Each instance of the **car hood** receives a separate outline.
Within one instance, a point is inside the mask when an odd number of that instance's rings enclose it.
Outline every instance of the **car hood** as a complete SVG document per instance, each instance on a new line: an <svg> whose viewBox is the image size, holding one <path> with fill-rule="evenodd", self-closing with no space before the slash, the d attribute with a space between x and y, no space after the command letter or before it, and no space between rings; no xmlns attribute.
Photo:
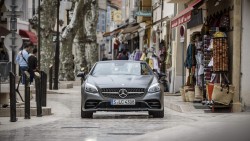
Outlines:
<svg viewBox="0 0 250 141"><path fill-rule="evenodd" d="M87 82L95 85L96 86L100 88L108 88L125 87L132 87L130 88L136 87L141 88L145 88L149 87L149 86L152 82L153 81L157 81L154 77L153 75L145 75L141 76L131 75L117 75L99 76L93 76L89 75L86 81Z"/></svg>

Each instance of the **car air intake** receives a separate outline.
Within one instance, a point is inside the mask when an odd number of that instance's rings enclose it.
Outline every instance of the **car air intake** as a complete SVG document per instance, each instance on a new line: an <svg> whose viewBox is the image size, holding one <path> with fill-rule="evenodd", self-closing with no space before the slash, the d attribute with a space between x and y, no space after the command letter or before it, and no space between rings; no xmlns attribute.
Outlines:
<svg viewBox="0 0 250 141"><path fill-rule="evenodd" d="M159 101L157 100L149 100L147 101L146 101L150 107L156 109L160 109L161 107L161 105Z"/></svg>
<svg viewBox="0 0 250 141"><path fill-rule="evenodd" d="M86 101L85 105L85 109L94 108L98 105L100 101L96 100L90 100Z"/></svg>

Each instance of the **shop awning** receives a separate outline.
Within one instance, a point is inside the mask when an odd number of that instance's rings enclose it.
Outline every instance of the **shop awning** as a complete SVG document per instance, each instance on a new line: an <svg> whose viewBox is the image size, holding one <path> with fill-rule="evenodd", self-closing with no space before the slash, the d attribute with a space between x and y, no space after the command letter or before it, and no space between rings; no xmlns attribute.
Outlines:
<svg viewBox="0 0 250 141"><path fill-rule="evenodd" d="M33 32L21 29L19 31L20 36L23 37L29 38L31 43L34 45L37 45L38 40L36 34L35 36L35 32L34 34Z"/></svg>
<svg viewBox="0 0 250 141"><path fill-rule="evenodd" d="M124 31L120 32L123 34L131 33L138 30L140 27L140 25L136 25L134 26L128 27L122 30Z"/></svg>
<svg viewBox="0 0 250 141"><path fill-rule="evenodd" d="M103 35L103 37L105 37L110 36L111 32L105 32Z"/></svg>
<svg viewBox="0 0 250 141"><path fill-rule="evenodd" d="M171 21L171 28L173 28L185 23L191 20L191 12L194 8L195 6L204 1L202 0L195 0L193 3L189 4L189 6L178 14L178 15L174 17Z"/></svg>
<svg viewBox="0 0 250 141"><path fill-rule="evenodd" d="M105 32L103 35L103 37L106 37L118 34L118 32L119 34L122 29L116 29L114 30L109 32Z"/></svg>

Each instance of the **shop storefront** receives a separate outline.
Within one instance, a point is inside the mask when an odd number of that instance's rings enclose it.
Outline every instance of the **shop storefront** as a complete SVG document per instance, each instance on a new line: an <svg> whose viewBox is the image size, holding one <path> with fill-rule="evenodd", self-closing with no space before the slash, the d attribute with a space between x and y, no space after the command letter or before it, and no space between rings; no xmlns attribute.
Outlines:
<svg viewBox="0 0 250 141"><path fill-rule="evenodd" d="M178 25L185 25L186 29L185 42L184 46L185 56L184 66L186 71L185 84L180 90L184 101L200 101L209 106L213 109L217 107L231 107L235 111L239 111L239 94L237 88L238 82L234 79L236 66L232 64L235 60L235 42L238 43L235 39L235 20L232 20L235 15L234 0L229 0L226 2L213 0L209 1L196 0L192 3L171 21L171 27L179 29ZM180 48L180 44L177 43L176 48ZM178 62L178 58L175 58Z"/></svg>

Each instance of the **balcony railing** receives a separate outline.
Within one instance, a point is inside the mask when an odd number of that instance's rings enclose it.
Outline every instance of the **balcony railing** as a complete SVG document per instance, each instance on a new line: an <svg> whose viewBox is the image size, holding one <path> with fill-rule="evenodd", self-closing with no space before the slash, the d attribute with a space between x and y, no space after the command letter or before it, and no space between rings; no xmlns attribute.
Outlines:
<svg viewBox="0 0 250 141"><path fill-rule="evenodd" d="M151 6L145 6L143 7L138 7L138 9L135 13L136 16L150 17L152 16L152 10Z"/></svg>

